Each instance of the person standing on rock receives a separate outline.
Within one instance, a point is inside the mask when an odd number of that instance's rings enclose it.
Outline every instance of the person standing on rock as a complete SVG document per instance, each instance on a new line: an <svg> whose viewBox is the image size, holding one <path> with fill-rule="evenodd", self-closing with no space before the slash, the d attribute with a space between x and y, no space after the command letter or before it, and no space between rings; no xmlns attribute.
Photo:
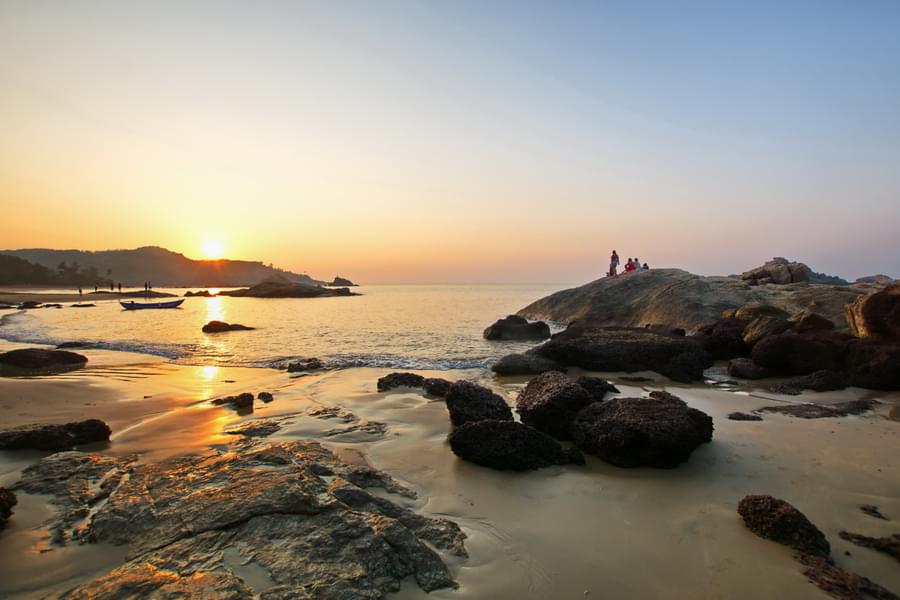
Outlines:
<svg viewBox="0 0 900 600"><path fill-rule="evenodd" d="M617 268L620 262L620 260L616 250L613 250L610 259L610 263L608 275L611 276L615 276L617 273Z"/></svg>

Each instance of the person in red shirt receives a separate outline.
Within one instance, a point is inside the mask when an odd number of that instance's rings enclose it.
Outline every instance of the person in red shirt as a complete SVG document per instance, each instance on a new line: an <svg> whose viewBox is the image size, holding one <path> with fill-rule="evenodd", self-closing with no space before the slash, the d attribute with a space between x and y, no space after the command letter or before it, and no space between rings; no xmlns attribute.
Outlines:
<svg viewBox="0 0 900 600"><path fill-rule="evenodd" d="M635 266L632 260L633 259L629 257L627 262L625 265L624 270L626 273L635 271Z"/></svg>
<svg viewBox="0 0 900 600"><path fill-rule="evenodd" d="M617 267L619 266L620 260L616 250L613 250L610 259L610 265L608 275L611 276L615 276L617 273Z"/></svg>

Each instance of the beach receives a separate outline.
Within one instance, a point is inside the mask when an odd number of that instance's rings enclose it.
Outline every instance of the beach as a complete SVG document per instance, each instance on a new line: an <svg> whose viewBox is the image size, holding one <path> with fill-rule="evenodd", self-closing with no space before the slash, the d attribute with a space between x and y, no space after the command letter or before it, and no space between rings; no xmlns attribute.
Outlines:
<svg viewBox="0 0 900 600"><path fill-rule="evenodd" d="M460 588L433 591L430 598L603 597L680 598L826 598L807 581L787 549L752 535L734 509L746 494L769 494L789 500L815 522L831 540L837 565L869 577L889 589L900 589L900 575L892 558L841 541L837 531L850 530L876 536L885 526L860 512L859 505L874 504L894 520L900 515L900 433L887 415L900 401L900 394L851 389L790 398L734 384L676 385L653 373L639 373L652 381L636 383L618 379L625 374L603 373L624 395L638 396L652 390L667 390L714 417L714 440L695 451L689 462L674 470L619 469L589 456L585 466L552 467L527 473L499 472L462 461L451 453L446 441L450 425L444 403L407 388L378 393L374 384L389 369L351 368L293 377L274 369L180 365L144 355L86 349L88 368L61 375L0 379L4 426L88 418L104 419L114 431L109 443L79 448L119 457L137 453L141 462L155 462L179 455L229 451L238 437L223 432L256 419L277 420L281 429L264 441L317 439L343 460L373 466L418 492L415 499L389 494L391 500L424 515L445 517L459 524L466 535L467 558L440 553ZM32 599L56 594L100 575L123 561L122 549L108 544L52 546L40 524L52 514L46 498L21 493L15 515L0 538L7 559L0 567L0 596ZM877 397L883 404L865 416L811 420L768 414L762 422L729 421L725 415L786 401L838 402L853 397ZM422 375L472 380L488 386L512 404L527 378L496 378L482 368L450 371L419 371ZM45 454L33 451L0 452L0 487L15 484L24 468ZM231 393L271 391L275 399L245 415L208 401ZM395 597L420 598L427 595L409 580ZM321 407L344 411L343 420L314 415ZM349 427L346 423L383 423L385 428ZM17 347L4 341L0 350Z"/></svg>

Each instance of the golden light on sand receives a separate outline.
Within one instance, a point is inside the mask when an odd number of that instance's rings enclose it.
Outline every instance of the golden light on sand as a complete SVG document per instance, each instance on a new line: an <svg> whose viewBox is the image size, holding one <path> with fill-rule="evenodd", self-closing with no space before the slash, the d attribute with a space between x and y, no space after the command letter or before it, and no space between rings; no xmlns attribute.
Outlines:
<svg viewBox="0 0 900 600"><path fill-rule="evenodd" d="M225 248L224 244L221 240L215 239L207 239L202 244L202 249L204 256L204 258L212 260L220 259L224 256Z"/></svg>

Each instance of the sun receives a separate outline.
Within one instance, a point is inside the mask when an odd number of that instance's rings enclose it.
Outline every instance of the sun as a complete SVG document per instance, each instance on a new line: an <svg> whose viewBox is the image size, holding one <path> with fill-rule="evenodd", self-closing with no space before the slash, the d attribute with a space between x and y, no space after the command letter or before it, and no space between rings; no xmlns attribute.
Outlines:
<svg viewBox="0 0 900 600"><path fill-rule="evenodd" d="M207 239L202 244L202 250L205 258L212 260L221 259L224 255L225 249L224 244L221 240L215 239Z"/></svg>

